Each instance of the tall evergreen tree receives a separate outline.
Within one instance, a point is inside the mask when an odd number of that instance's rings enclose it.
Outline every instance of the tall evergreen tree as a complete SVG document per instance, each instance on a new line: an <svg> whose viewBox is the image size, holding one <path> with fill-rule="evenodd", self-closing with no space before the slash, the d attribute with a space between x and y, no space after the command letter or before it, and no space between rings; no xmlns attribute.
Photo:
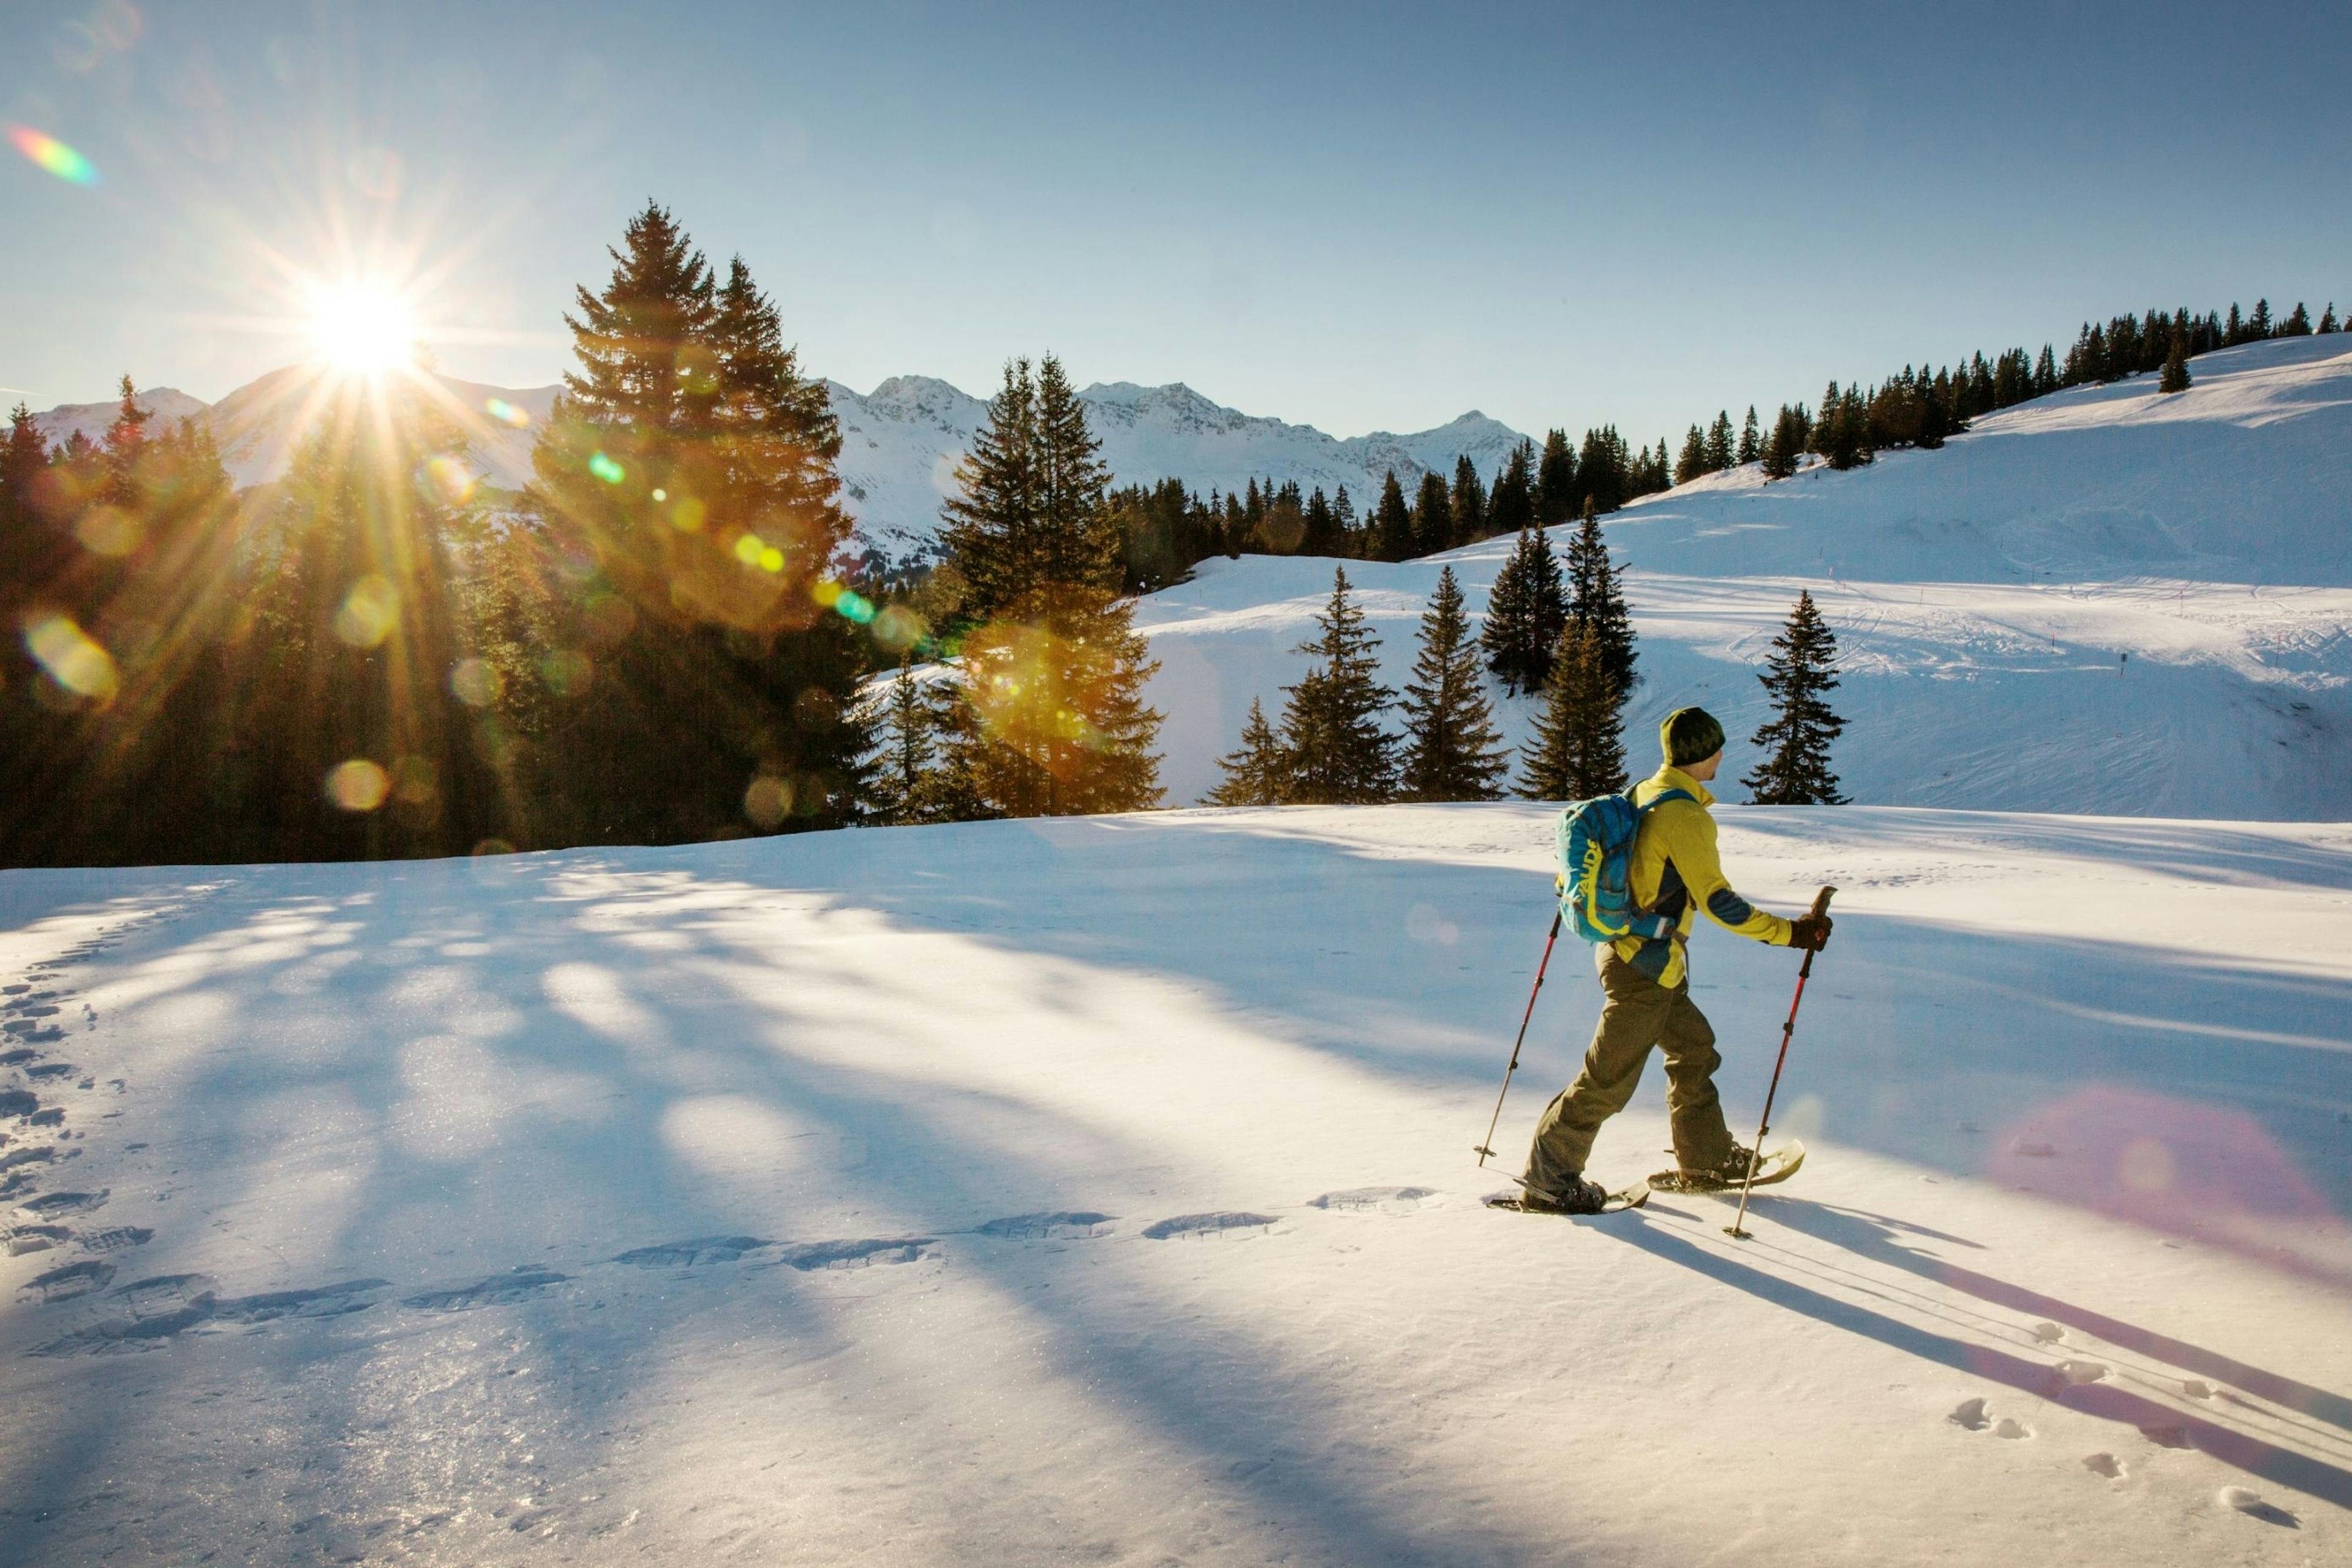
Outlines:
<svg viewBox="0 0 2352 1568"><path fill-rule="evenodd" d="M1465 454L1458 457L1450 496L1454 542L1458 545L1475 542L1486 537L1486 493L1475 462Z"/></svg>
<svg viewBox="0 0 2352 1568"><path fill-rule="evenodd" d="M1695 424L1689 427L1674 471L1675 484L1686 484L1710 471L1706 438L1698 426Z"/></svg>
<svg viewBox="0 0 2352 1568"><path fill-rule="evenodd" d="M1260 700L1254 696L1242 733L1240 748L1218 761L1224 778L1204 796L1204 804L1219 806L1261 806L1285 804L1289 797L1295 769L1294 761L1266 720Z"/></svg>
<svg viewBox="0 0 2352 1568"><path fill-rule="evenodd" d="M1751 404L1747 413L1735 456L1736 464L1744 465L1759 460L1763 453L1757 407Z"/></svg>
<svg viewBox="0 0 2352 1568"><path fill-rule="evenodd" d="M1617 692L1629 695L1639 684L1635 631L1620 585L1623 568L1614 563L1595 510L1589 503L1567 551L1567 611L1564 627L1570 630L1590 629L1598 639L1604 671Z"/></svg>
<svg viewBox="0 0 2352 1568"><path fill-rule="evenodd" d="M1407 747L1402 773L1403 798L1423 802L1496 799L1509 767L1509 754L1494 728L1491 710L1481 684L1477 645L1468 637L1462 594L1450 565L1444 568L1421 625L1416 662L1403 693Z"/></svg>
<svg viewBox="0 0 2352 1568"><path fill-rule="evenodd" d="M961 494L947 504L949 563L967 586L954 692L934 707L933 721L941 757L940 810L1007 816L1055 816L1141 809L1158 803L1157 758L1150 751L1160 716L1141 702L1141 687L1156 668L1132 623L1133 603L1117 598L1118 567L1106 496L1108 476L1077 397L1057 359L1048 354L1031 379L1025 362L1015 362L960 474Z"/></svg>
<svg viewBox="0 0 2352 1568"><path fill-rule="evenodd" d="M1414 554L1415 541L1411 512L1393 468L1386 474L1376 509L1369 522L1369 558L1384 562L1402 562Z"/></svg>
<svg viewBox="0 0 2352 1568"><path fill-rule="evenodd" d="M929 711L921 689L912 674L912 652L903 655L901 666L889 689L887 705L887 742L871 790L871 821L887 826L912 825L927 819L934 758Z"/></svg>
<svg viewBox="0 0 2352 1568"><path fill-rule="evenodd" d="M1573 627L1563 636L1554 656L1532 742L1525 751L1521 795L1537 800L1574 801L1622 791L1628 783L1621 731L1624 693L1609 677L1600 639L1591 626Z"/></svg>
<svg viewBox="0 0 2352 1568"><path fill-rule="evenodd" d="M1549 529L1561 526L1576 516L1581 499L1579 492L1577 458L1563 429L1554 427L1548 432L1537 466L1533 495L1535 521Z"/></svg>
<svg viewBox="0 0 2352 1568"><path fill-rule="evenodd" d="M1549 668L1549 652L1568 617L1568 603L1558 562L1551 552L1547 532L1539 527L1524 526L1491 591L1480 640L1487 666L1512 696L1539 690Z"/></svg>
<svg viewBox="0 0 2352 1568"><path fill-rule="evenodd" d="M1845 725L1828 705L1823 694L1838 687L1835 636L1806 592L1802 591L1759 679L1772 701L1775 715L1751 737L1766 754L1757 768L1743 779L1757 805L1843 805L1831 763L1830 748Z"/></svg>
<svg viewBox="0 0 2352 1568"><path fill-rule="evenodd" d="M1414 555L1431 554L1451 548L1454 542L1452 501L1444 479L1433 470L1423 472L1413 505Z"/></svg>
<svg viewBox="0 0 2352 1568"><path fill-rule="evenodd" d="M1709 472L1718 472L1729 468L1735 461L1735 445L1732 425L1727 411L1720 411L1707 433L1706 451Z"/></svg>
<svg viewBox="0 0 2352 1568"><path fill-rule="evenodd" d="M1322 635L1296 650L1321 659L1297 685L1290 687L1282 723L1282 745L1294 763L1289 799L1298 804L1374 804L1391 799L1395 792L1397 740L1381 725L1381 715L1394 702L1394 693L1377 682L1379 640L1365 625L1362 611L1350 600L1344 568L1336 568L1332 597L1317 620Z"/></svg>

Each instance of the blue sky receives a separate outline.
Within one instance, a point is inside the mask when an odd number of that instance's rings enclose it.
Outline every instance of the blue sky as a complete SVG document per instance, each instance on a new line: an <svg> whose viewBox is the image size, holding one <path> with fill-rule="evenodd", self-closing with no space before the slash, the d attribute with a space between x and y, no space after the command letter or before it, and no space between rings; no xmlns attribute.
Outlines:
<svg viewBox="0 0 2352 1568"><path fill-rule="evenodd" d="M0 21L0 120L61 138L92 161L98 184L69 184L0 144L0 384L39 406L105 396L119 373L213 398L301 353L289 279L361 267L419 276L443 370L506 385L546 383L566 361L560 312L646 196L665 202L716 259L740 250L777 300L809 366L860 388L908 371L985 392L1007 355L1055 349L1079 380L1185 381L1220 402L1349 434L1427 427L1475 406L1526 430L1617 420L1631 440L1676 437L1691 419L1982 347L2067 339L2084 316L2154 304L2352 303L2352 30L2339 7L1430 5L510 5L14 2Z"/></svg>

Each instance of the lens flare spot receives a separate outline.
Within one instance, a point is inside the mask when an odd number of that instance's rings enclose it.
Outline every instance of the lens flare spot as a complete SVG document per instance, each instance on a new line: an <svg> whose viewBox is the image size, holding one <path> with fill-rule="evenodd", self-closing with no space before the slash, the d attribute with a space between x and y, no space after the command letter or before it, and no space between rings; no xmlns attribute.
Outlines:
<svg viewBox="0 0 2352 1568"><path fill-rule="evenodd" d="M877 616L877 605L854 591L844 590L834 605L835 612L855 623L861 625L870 624Z"/></svg>
<svg viewBox="0 0 2352 1568"><path fill-rule="evenodd" d="M668 499L666 488L656 487L651 492L651 499L656 502L665 502Z"/></svg>
<svg viewBox="0 0 2352 1568"><path fill-rule="evenodd" d="M390 582L379 575L370 574L354 583L334 617L333 628L339 639L354 647L373 648L381 645L397 626L399 601L397 592Z"/></svg>
<svg viewBox="0 0 2352 1568"><path fill-rule="evenodd" d="M135 514L122 509L100 502L84 510L75 521L75 533L80 543L92 553L111 558L126 557L134 552L143 538L143 526Z"/></svg>
<svg viewBox="0 0 2352 1568"><path fill-rule="evenodd" d="M599 451L592 456L588 463L588 468L592 475L608 484L619 484L625 477L625 470L622 465L603 452Z"/></svg>
<svg viewBox="0 0 2352 1568"><path fill-rule="evenodd" d="M551 652L541 661L540 671L542 681L555 696L568 698L584 692L592 683L595 668L593 661L583 650L567 648Z"/></svg>
<svg viewBox="0 0 2352 1568"><path fill-rule="evenodd" d="M330 801L343 811L360 814L374 811L382 805L391 791L391 781L385 770L373 761L356 757L340 764L326 774L325 792Z"/></svg>
<svg viewBox="0 0 2352 1568"><path fill-rule="evenodd" d="M2176 1173L2173 1156L2166 1145L2153 1139L2143 1137L2132 1140L2120 1152L2117 1162L2118 1177L2126 1187L2137 1192L2158 1193L2169 1190L2173 1185Z"/></svg>
<svg viewBox="0 0 2352 1568"><path fill-rule="evenodd" d="M477 477L459 458L444 454L429 459L423 465L425 478L433 491L450 502L460 503L471 499L478 481Z"/></svg>
<svg viewBox="0 0 2352 1568"><path fill-rule="evenodd" d="M765 542L754 534L746 533L737 540L734 546L734 552L738 560L746 565L757 565L765 548Z"/></svg>
<svg viewBox="0 0 2352 1568"><path fill-rule="evenodd" d="M56 177L76 185L89 186L99 183L98 171L86 156L61 141L25 126L11 125L6 132L10 141L27 160Z"/></svg>
<svg viewBox="0 0 2352 1568"><path fill-rule="evenodd" d="M100 703L110 702L120 691L120 675L112 657L68 616L53 615L34 617L26 624L25 639L29 653L59 689Z"/></svg>
<svg viewBox="0 0 2352 1568"><path fill-rule="evenodd" d="M893 605L881 610L872 621L873 637L880 646L892 652L905 652L928 637L929 628L921 614L903 605Z"/></svg>
<svg viewBox="0 0 2352 1568"><path fill-rule="evenodd" d="M516 852L515 846L503 838L490 837L479 841L470 852L474 857L482 858L510 855Z"/></svg>
<svg viewBox="0 0 2352 1568"><path fill-rule="evenodd" d="M459 661L453 667L449 683L452 693L469 707L485 708L496 702L504 690L504 678L495 666L478 658L468 658Z"/></svg>
<svg viewBox="0 0 2352 1568"><path fill-rule="evenodd" d="M772 829L782 823L790 811L793 795L793 786L789 779L763 774L754 778L747 788L743 801L743 810L748 819L762 829Z"/></svg>
<svg viewBox="0 0 2352 1568"><path fill-rule="evenodd" d="M527 411L497 397L490 397L485 400L483 407L491 417L511 427L519 429L527 427L531 420Z"/></svg>
<svg viewBox="0 0 2352 1568"><path fill-rule="evenodd" d="M670 514L672 524L678 531L689 533L699 531L704 525L708 513L704 503L691 496L678 499Z"/></svg>
<svg viewBox="0 0 2352 1568"><path fill-rule="evenodd" d="M373 376L415 361L419 330L410 305L391 291L368 283L353 281L314 289L307 304L310 332L317 354L337 369Z"/></svg>
<svg viewBox="0 0 2352 1568"><path fill-rule="evenodd" d="M778 574L782 572L784 563L784 556L780 549L771 546L761 550L758 558L758 563L762 570L771 574Z"/></svg>

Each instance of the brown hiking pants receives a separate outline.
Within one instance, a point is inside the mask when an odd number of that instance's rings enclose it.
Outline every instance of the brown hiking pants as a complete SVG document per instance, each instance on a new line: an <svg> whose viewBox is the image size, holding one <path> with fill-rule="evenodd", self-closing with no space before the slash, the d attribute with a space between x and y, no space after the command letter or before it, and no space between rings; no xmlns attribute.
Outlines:
<svg viewBox="0 0 2352 1568"><path fill-rule="evenodd" d="M1653 1047L1662 1047L1668 1079L1668 1103L1676 1163L1685 1169L1712 1168L1727 1157L1732 1144L1712 1076L1721 1063L1711 1026L1689 998L1687 985L1666 989L1604 946L1599 966L1605 1003L1580 1071L1573 1083L1549 1104L1538 1124L1525 1175L1529 1185L1555 1192L1568 1175L1583 1172L1601 1124L1629 1104Z"/></svg>

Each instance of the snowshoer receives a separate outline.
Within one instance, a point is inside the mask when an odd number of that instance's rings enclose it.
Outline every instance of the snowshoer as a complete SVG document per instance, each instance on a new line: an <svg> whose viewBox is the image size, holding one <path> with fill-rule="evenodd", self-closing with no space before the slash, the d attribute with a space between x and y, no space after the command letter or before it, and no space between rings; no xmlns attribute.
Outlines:
<svg viewBox="0 0 2352 1568"><path fill-rule="evenodd" d="M1732 932L1766 943L1818 951L1826 942L1832 923L1826 915L1786 919L1755 908L1732 889L1721 871L1706 782L1717 776L1726 738L1719 722L1698 707L1671 712L1659 729L1664 764L1633 791L1636 805L1645 807L1633 845L1630 889L1642 910L1674 922L1664 936L1628 935L1593 949L1605 1003L1580 1073L1538 1120L1523 1181L1526 1205L1569 1213L1599 1212L1607 1190L1582 1174L1601 1124L1630 1102L1653 1047L1664 1052L1678 1187L1704 1190L1737 1185L1748 1174L1751 1154L1728 1133L1713 1077L1721 1061L1710 1025L1689 997L1685 946L1698 910Z"/></svg>

